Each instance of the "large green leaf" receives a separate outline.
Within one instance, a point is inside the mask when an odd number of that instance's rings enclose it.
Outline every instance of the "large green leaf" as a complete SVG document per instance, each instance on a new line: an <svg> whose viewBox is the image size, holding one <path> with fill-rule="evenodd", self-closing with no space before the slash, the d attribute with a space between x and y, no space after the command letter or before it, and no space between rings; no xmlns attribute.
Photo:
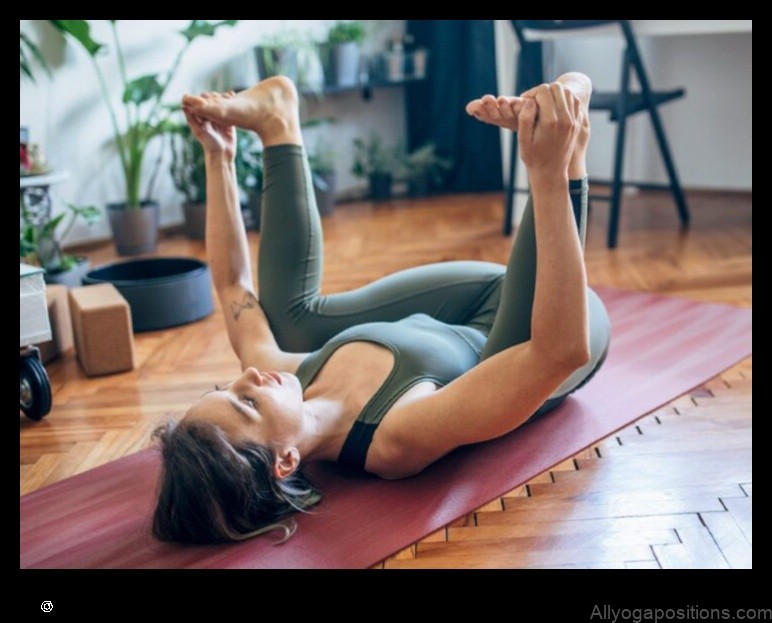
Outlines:
<svg viewBox="0 0 772 623"><path fill-rule="evenodd" d="M122 138L126 144L132 145L136 148L144 149L147 143L153 138L165 133L176 133L177 124L169 119L163 119L153 123L149 123L145 121L140 121L133 124L128 128L127 132L122 135Z"/></svg>
<svg viewBox="0 0 772 623"><path fill-rule="evenodd" d="M133 103L138 105L150 100L161 96L163 92L163 87L159 82L157 74L150 74L134 79L128 83L122 97L123 103Z"/></svg>
<svg viewBox="0 0 772 623"><path fill-rule="evenodd" d="M41 238L53 238L55 232L57 228L65 218L66 214L64 212L59 214L55 217L51 219L41 228L40 233Z"/></svg>
<svg viewBox="0 0 772 623"><path fill-rule="evenodd" d="M48 75L51 76L51 71L45 59L36 44L24 33L20 31L20 70L34 82L35 80L32 69L32 58L36 61L39 66L43 68Z"/></svg>
<svg viewBox="0 0 772 623"><path fill-rule="evenodd" d="M25 53L23 48L20 47L20 71L23 73L34 82L35 80L29 61Z"/></svg>
<svg viewBox="0 0 772 623"><path fill-rule="evenodd" d="M104 45L96 41L91 37L89 23L85 20L48 20L54 27L77 40L92 57L96 55L104 46Z"/></svg>
<svg viewBox="0 0 772 623"><path fill-rule="evenodd" d="M233 26L238 23L238 20L225 20L214 23L202 20L192 20L191 23L180 33L190 42L200 36L213 36L220 27L225 26Z"/></svg>
<svg viewBox="0 0 772 623"><path fill-rule="evenodd" d="M37 229L33 226L28 225L24 227L20 233L20 257L27 257L36 252L37 248Z"/></svg>
<svg viewBox="0 0 772 623"><path fill-rule="evenodd" d="M91 225L100 219L101 215L101 210L94 206L80 206L73 204L67 204L67 206L72 212L74 217L81 217L87 224Z"/></svg>

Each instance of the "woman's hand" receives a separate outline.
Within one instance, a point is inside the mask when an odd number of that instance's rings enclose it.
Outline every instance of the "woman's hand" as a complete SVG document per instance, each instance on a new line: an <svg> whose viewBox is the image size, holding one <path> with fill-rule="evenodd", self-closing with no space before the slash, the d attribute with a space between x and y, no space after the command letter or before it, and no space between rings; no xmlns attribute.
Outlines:
<svg viewBox="0 0 772 623"><path fill-rule="evenodd" d="M237 145L236 140L236 132L234 126L223 124L196 116L189 107L183 105L183 112L194 136L200 143L206 154L221 154L231 160L235 158ZM213 97L232 97L234 93L230 92L225 94L216 94L204 93L201 97L205 99Z"/></svg>
<svg viewBox="0 0 772 623"><path fill-rule="evenodd" d="M584 122L581 102L573 92L562 84L556 82L551 84L543 84L523 94L524 102L518 118L518 138L521 157L528 170L531 181L553 178L568 179L568 165L574 150L579 132Z"/></svg>

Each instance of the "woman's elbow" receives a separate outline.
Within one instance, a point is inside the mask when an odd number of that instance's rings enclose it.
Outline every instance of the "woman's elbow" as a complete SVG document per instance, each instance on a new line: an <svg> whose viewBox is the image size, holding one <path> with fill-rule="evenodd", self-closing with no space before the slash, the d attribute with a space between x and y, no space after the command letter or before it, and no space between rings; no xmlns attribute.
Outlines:
<svg viewBox="0 0 772 623"><path fill-rule="evenodd" d="M589 363L591 356L591 349L588 331L583 331L580 335L566 344L566 364L570 369L569 374Z"/></svg>
<svg viewBox="0 0 772 623"><path fill-rule="evenodd" d="M589 341L588 339L584 339L572 348L568 349L566 356L566 366L570 369L569 374L589 363L591 356Z"/></svg>
<svg viewBox="0 0 772 623"><path fill-rule="evenodd" d="M542 348L542 358L548 359L550 366L554 371L562 376L568 376L589 362L591 357L589 340L586 338L573 341L567 341L562 343L557 347L551 347L547 349Z"/></svg>

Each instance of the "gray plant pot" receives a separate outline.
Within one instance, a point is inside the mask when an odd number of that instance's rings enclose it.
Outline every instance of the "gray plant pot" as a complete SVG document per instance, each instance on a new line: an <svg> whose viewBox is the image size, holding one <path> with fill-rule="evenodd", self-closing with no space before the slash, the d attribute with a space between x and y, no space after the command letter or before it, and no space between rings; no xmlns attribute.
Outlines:
<svg viewBox="0 0 772 623"><path fill-rule="evenodd" d="M411 197L424 197L429 195L431 191L431 184L429 178L424 175L419 175L408 180L408 195Z"/></svg>
<svg viewBox="0 0 772 623"><path fill-rule="evenodd" d="M352 87L358 85L361 68L361 45L356 42L349 42L328 47L323 50L324 59L325 81L327 85L338 87Z"/></svg>
<svg viewBox="0 0 772 623"><path fill-rule="evenodd" d="M82 286L82 280L88 272L90 268L90 263L87 258L80 256L78 259L78 264L68 271L56 272L46 271L45 276L45 282L49 284L59 284L71 288Z"/></svg>
<svg viewBox="0 0 772 623"><path fill-rule="evenodd" d="M374 201L388 200L392 198L392 189L393 179L392 175L379 173L380 174L373 174L369 176L370 196Z"/></svg>
<svg viewBox="0 0 772 623"><path fill-rule="evenodd" d="M213 311L213 301L210 271L207 264L196 258L144 258L102 265L88 272L83 279L84 285L112 283L128 302L131 312L134 332L157 330L186 324L209 316Z"/></svg>
<svg viewBox="0 0 772 623"><path fill-rule="evenodd" d="M126 209L126 203L115 203L107 204L110 224L118 254L128 256L154 252L157 247L159 216L159 204L154 201L142 201L140 209Z"/></svg>
<svg viewBox="0 0 772 623"><path fill-rule="evenodd" d="M205 239L206 221L206 203L195 203L187 202L183 204L184 220L184 230L187 237L193 240L201 240Z"/></svg>
<svg viewBox="0 0 772 623"><path fill-rule="evenodd" d="M325 216L332 214L334 211L336 200L337 180L335 172L319 174L315 175L314 186L315 198L320 215Z"/></svg>

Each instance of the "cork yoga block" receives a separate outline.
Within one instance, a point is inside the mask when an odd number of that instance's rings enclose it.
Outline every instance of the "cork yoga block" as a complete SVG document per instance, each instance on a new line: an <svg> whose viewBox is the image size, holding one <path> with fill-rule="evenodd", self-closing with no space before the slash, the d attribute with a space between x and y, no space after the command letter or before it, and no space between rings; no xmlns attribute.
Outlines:
<svg viewBox="0 0 772 623"><path fill-rule="evenodd" d="M38 344L41 360L44 364L69 351L74 345L74 339L68 299L68 287L58 284L47 284L46 289L46 294L49 322L51 326L52 339Z"/></svg>
<svg viewBox="0 0 772 623"><path fill-rule="evenodd" d="M69 293L70 309L77 356L87 376L102 375L131 370L135 367L133 333L130 309L128 303L112 284L102 284L71 289Z"/></svg>

